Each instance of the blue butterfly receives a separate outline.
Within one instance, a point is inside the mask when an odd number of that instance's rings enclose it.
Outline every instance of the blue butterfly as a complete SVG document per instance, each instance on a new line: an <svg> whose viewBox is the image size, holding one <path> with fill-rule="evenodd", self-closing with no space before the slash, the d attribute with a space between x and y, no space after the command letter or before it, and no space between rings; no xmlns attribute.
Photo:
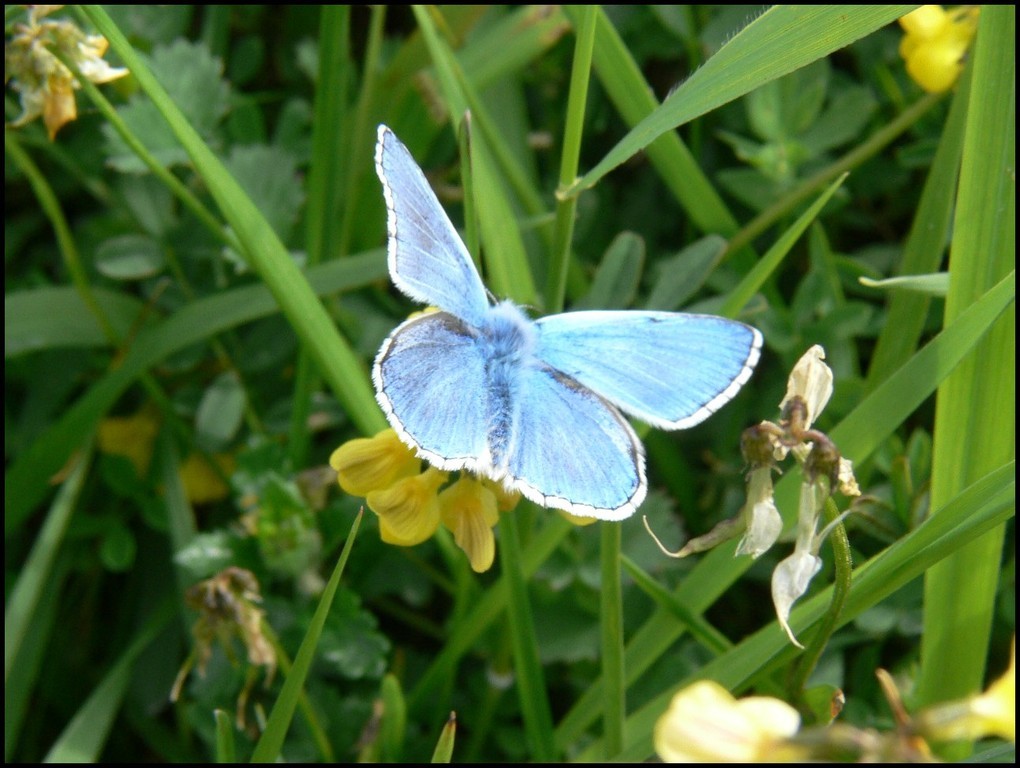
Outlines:
<svg viewBox="0 0 1020 768"><path fill-rule="evenodd" d="M470 256L410 152L387 126L379 125L375 161L388 209L388 268L394 284L408 297L441 310L416 316L400 324L383 343L372 368L377 400L402 441L433 465L444 470L466 470L492 479L541 505L610 521L629 517L643 501L647 489L643 446L621 411L662 429L682 429L698 424L734 397L750 376L760 356L762 334L747 325L715 316L649 311L577 311L531 320L509 300L492 304Z"/></svg>

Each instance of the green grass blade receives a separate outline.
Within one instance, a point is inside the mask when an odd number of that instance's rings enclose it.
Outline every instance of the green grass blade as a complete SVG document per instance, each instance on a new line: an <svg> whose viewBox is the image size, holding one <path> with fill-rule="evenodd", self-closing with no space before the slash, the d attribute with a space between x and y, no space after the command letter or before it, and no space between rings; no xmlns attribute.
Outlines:
<svg viewBox="0 0 1020 768"><path fill-rule="evenodd" d="M932 273L939 269L956 199L957 177L962 150L972 68L968 68L959 88L953 99L940 141L930 168L898 269L899 275L914 275ZM896 291L891 294L887 319L878 337L868 373L868 386L874 387L899 366L900 362L914 352L921 336L930 301L926 296Z"/></svg>
<svg viewBox="0 0 1020 768"><path fill-rule="evenodd" d="M592 187L602 177L650 144L661 135L745 94L764 84L826 56L889 23L910 10L912 6L780 6L768 9L732 38L685 82L657 109L634 128L588 173L569 190L571 194Z"/></svg>
<svg viewBox="0 0 1020 768"><path fill-rule="evenodd" d="M574 182L577 174L590 74L596 24L596 10L594 6L584 6L578 27L566 113L566 123L561 158L559 184L562 188ZM548 265L545 298L545 310L550 313L558 313L563 309L571 247L577 204L575 197L557 201L552 254Z"/></svg>
<svg viewBox="0 0 1020 768"><path fill-rule="evenodd" d="M755 265L735 289L728 294L720 313L727 317L735 317L761 287L772 273L777 268L804 231L808 227L846 178L846 173L830 185L808 209L780 236L769 250Z"/></svg>
<svg viewBox="0 0 1020 768"><path fill-rule="evenodd" d="M347 122L344 118L348 107L347 86L350 65L348 48L350 11L347 7L325 6L320 10L319 62L313 113L312 140L312 153L308 178L308 200L305 216L305 246L309 265L320 264L325 258L347 252L341 234L348 217L339 215L345 185L347 189L347 199L351 199L350 164L343 164ZM311 407L311 395L317 381L308 352L302 347L298 357L290 419L288 450L293 466L299 467L305 464L310 438L307 422Z"/></svg>
<svg viewBox="0 0 1020 768"><path fill-rule="evenodd" d="M428 705L430 701L461 657L466 654L483 634L506 610L508 595L507 579L503 578L496 586L488 589L461 621L451 629L442 650L408 696L409 709L417 710ZM538 534L531 539L523 556L521 567L525 578L531 578L574 527L559 515L552 515Z"/></svg>
<svg viewBox="0 0 1020 768"><path fill-rule="evenodd" d="M264 731L252 755L251 762L275 762L280 756L281 749L314 657L317 644L340 582L341 577L355 540L363 514L362 510L355 520L332 575L323 592L316 610L277 700L271 712Z"/></svg>
<svg viewBox="0 0 1020 768"><path fill-rule="evenodd" d="M41 671L49 660L45 654L51 642L64 589L68 558L58 559L55 569L51 570L47 586L37 604L21 645L21 652L15 656L10 675L6 678L4 687L5 759L8 763L14 760L22 731L27 715L35 710L33 694Z"/></svg>
<svg viewBox="0 0 1020 768"><path fill-rule="evenodd" d="M215 709L213 713L215 721L216 737L216 763L236 763L236 754L233 718L225 711L221 709Z"/></svg>
<svg viewBox="0 0 1020 768"><path fill-rule="evenodd" d="M12 669L12 665L21 650L22 643L28 634L43 592L52 585L54 563L91 462L92 452L87 447L78 458L76 464L62 485L47 515L46 519L8 599L5 609L5 662L4 677L6 685Z"/></svg>
<svg viewBox="0 0 1020 768"><path fill-rule="evenodd" d="M621 552L622 528L620 523L602 521L600 525L600 547L601 569L600 595L601 659L602 678L605 682L603 722L604 756L607 760L616 756L622 749L624 723L626 716L626 698L624 664L624 642L621 573Z"/></svg>
<svg viewBox="0 0 1020 768"><path fill-rule="evenodd" d="M664 587L649 574L626 556L622 556L621 562L638 587L661 607L669 612L679 621L686 625L687 631L703 646L717 656L731 649L734 645L708 621L703 618L700 613L696 613L680 603L674 594Z"/></svg>
<svg viewBox="0 0 1020 768"><path fill-rule="evenodd" d="M155 613L148 623L114 665L78 711L51 747L44 759L46 763L97 762L99 758L129 683L132 666L138 657L167 625L174 614L173 605L168 603Z"/></svg>
<svg viewBox="0 0 1020 768"><path fill-rule="evenodd" d="M453 751L455 745L456 727L456 718L454 713L451 713L441 732L430 762L433 764L443 764L451 762Z"/></svg>
<svg viewBox="0 0 1020 768"><path fill-rule="evenodd" d="M470 145L477 213L488 282L496 295L507 297L522 306L535 305L536 292L517 218L496 171L488 143L482 134L476 133L471 136Z"/></svg>
<svg viewBox="0 0 1020 768"><path fill-rule="evenodd" d="M964 315L975 300L1015 266L1015 7L982 7L974 54L973 69L950 259L950 283L945 312L947 325ZM930 504L936 509L976 479L1015 456L1015 307L1010 308L958 369L940 386L936 407ZM999 578L1004 529L997 529L954 555L926 575L924 626L918 696L922 704L959 698L981 689ZM961 585L966 585L966 601L959 600Z"/></svg>
<svg viewBox="0 0 1020 768"><path fill-rule="evenodd" d="M539 654L522 559L517 521L520 512L511 512L502 514L498 527L500 557L504 580L507 586L507 603L514 657L514 674L531 755L536 761L547 762L557 758L553 742L552 717Z"/></svg>

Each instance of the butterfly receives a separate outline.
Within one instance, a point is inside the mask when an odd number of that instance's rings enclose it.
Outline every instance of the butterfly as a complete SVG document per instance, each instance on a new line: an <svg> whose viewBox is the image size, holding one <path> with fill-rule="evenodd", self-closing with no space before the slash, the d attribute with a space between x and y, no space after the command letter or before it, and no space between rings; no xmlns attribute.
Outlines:
<svg viewBox="0 0 1020 768"><path fill-rule="evenodd" d="M397 288L411 299L439 309L406 319L385 339L373 364L376 398L401 440L432 465L446 471L465 470L491 479L541 505L604 520L620 520L632 515L648 491L643 446L624 413L665 430L683 429L698 424L734 397L750 376L760 356L762 337L758 329L716 316L653 311L576 311L531 320L515 303L491 301L466 248L408 149L387 126L379 125L375 161L387 206L389 274Z"/></svg>

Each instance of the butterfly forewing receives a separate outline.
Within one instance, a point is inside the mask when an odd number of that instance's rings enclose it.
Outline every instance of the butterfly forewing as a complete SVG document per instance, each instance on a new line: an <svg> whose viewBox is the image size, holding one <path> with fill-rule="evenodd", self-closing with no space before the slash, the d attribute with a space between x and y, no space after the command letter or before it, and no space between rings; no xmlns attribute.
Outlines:
<svg viewBox="0 0 1020 768"><path fill-rule="evenodd" d="M676 313L627 311L594 311L565 313L538 319L538 357L546 364L577 380L631 415L662 429L684 429L700 422L731 399L750 376L760 354L761 338L759 331L741 323L714 316Z"/></svg>
<svg viewBox="0 0 1020 768"><path fill-rule="evenodd" d="M433 312L410 319L397 328L384 343L376 359L373 374L378 399L391 424L406 443L413 445L425 459L442 469L476 469L487 464L487 442L488 404L486 398L486 361L469 327L456 317L444 312Z"/></svg>
<svg viewBox="0 0 1020 768"><path fill-rule="evenodd" d="M482 282L461 239L440 204L422 172L407 149L387 127L380 125L376 154L376 170L383 185L388 213L388 258L391 277L399 289L412 299L438 307L470 323L477 324L488 307L488 299Z"/></svg>

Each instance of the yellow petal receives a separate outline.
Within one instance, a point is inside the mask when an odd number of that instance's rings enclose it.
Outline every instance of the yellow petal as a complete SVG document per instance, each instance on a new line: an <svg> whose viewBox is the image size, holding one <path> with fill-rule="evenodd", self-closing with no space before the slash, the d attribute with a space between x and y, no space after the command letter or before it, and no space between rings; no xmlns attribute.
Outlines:
<svg viewBox="0 0 1020 768"><path fill-rule="evenodd" d="M446 480L446 474L429 467L424 474L399 480L384 490L372 491L367 494L366 501L370 509L380 517L381 538L387 543L402 546L413 546L426 540L434 534L439 524L440 516L439 512L438 489Z"/></svg>
<svg viewBox="0 0 1020 768"><path fill-rule="evenodd" d="M59 76L54 76L49 79L49 85L45 97L43 107L43 118L50 140L54 139L56 134L63 125L76 119L77 114L76 103L71 79Z"/></svg>
<svg viewBox="0 0 1020 768"><path fill-rule="evenodd" d="M949 21L946 13L940 5L924 5L898 19L900 24L908 35L923 39L928 39L932 38L945 28Z"/></svg>
<svg viewBox="0 0 1020 768"><path fill-rule="evenodd" d="M909 75L921 88L930 93L941 93L950 89L955 83L963 69L963 58L966 52L967 44L961 41L950 41L943 43L929 42L915 49L906 61L906 68Z"/></svg>
<svg viewBox="0 0 1020 768"><path fill-rule="evenodd" d="M717 682L705 680L691 685L675 695L668 710L659 719L654 730L655 750L664 762L766 762L777 743L796 733L800 721L797 711L781 700L764 697L753 697L737 700Z"/></svg>
<svg viewBox="0 0 1020 768"><path fill-rule="evenodd" d="M974 740L994 735L1015 743L1015 637L1010 662L1005 673L988 687L984 693L967 699L939 704L920 713L916 719L919 730L929 739L941 741Z"/></svg>
<svg viewBox="0 0 1020 768"><path fill-rule="evenodd" d="M221 476L209 463L205 457L196 452L190 454L179 469L179 474L186 496L192 503L203 504L222 500L229 495L230 489ZM235 465L233 457L227 454L217 454L212 457L223 475L229 475L233 472Z"/></svg>
<svg viewBox="0 0 1020 768"><path fill-rule="evenodd" d="M580 527L584 527L598 522L598 518L583 516L578 516L563 510L555 510L569 522L574 525Z"/></svg>
<svg viewBox="0 0 1020 768"><path fill-rule="evenodd" d="M453 532L456 543L468 556L472 569L479 573L487 571L494 561L495 543L492 529L498 521L497 500L495 494L481 482L463 475L459 480L439 495L441 519L445 526Z"/></svg>
<svg viewBox="0 0 1020 768"><path fill-rule="evenodd" d="M508 512L514 510L520 500L521 496L520 491L514 491L508 490L500 483L487 478L481 478L481 483L495 495L497 508L500 512Z"/></svg>
<svg viewBox="0 0 1020 768"><path fill-rule="evenodd" d="M129 417L110 417L101 421L98 430L98 444L101 452L126 457L132 462L139 477L144 477L148 470L153 451L153 443L159 428L158 421L144 409Z"/></svg>
<svg viewBox="0 0 1020 768"><path fill-rule="evenodd" d="M369 492L385 489L398 480L417 474L420 470L420 461L409 448L402 443L394 430L386 429L369 438L359 438L346 442L334 451L329 460L330 466L337 471L339 485L347 494L365 497Z"/></svg>

